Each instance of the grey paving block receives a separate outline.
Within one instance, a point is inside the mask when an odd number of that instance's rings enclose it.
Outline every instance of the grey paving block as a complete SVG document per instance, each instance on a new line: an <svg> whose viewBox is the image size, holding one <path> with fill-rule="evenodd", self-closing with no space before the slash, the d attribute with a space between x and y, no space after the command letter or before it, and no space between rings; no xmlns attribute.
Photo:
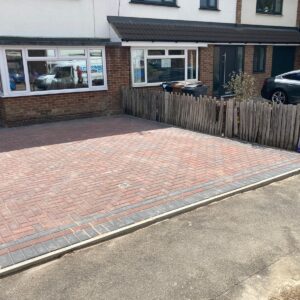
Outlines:
<svg viewBox="0 0 300 300"><path fill-rule="evenodd" d="M47 253L48 251L46 247L42 245L44 244L42 243L38 243L40 244L35 244L34 247L35 251L39 254L37 255L42 255Z"/></svg>
<svg viewBox="0 0 300 300"><path fill-rule="evenodd" d="M84 231L88 234L90 238L92 238L100 234L91 227L87 227L89 228L85 228Z"/></svg>
<svg viewBox="0 0 300 300"><path fill-rule="evenodd" d="M42 244L47 248L48 252L51 252L56 250L60 248L55 242L54 240L48 240L50 241L46 241Z"/></svg>
<svg viewBox="0 0 300 300"><path fill-rule="evenodd" d="M22 261L26 260L26 258L23 252L21 251L23 250L16 250L18 251L10 252L10 254L14 264L16 264L22 262Z"/></svg>
<svg viewBox="0 0 300 300"><path fill-rule="evenodd" d="M78 231L73 234L81 241L84 241L89 239L90 238L86 232L82 231Z"/></svg>
<svg viewBox="0 0 300 300"><path fill-rule="evenodd" d="M63 248L68 246L70 245L68 241L68 239L67 241L64 237L60 237L55 239L55 243L60 247L58 248Z"/></svg>
<svg viewBox="0 0 300 300"><path fill-rule="evenodd" d="M98 232L98 233L103 234L107 233L108 231L109 233L109 229L102 225L103 224L99 224L95 226L95 227Z"/></svg>
<svg viewBox="0 0 300 300"><path fill-rule="evenodd" d="M69 243L71 245L75 244L81 241L73 234L69 234L65 236L65 238Z"/></svg>
<svg viewBox="0 0 300 300"><path fill-rule="evenodd" d="M27 258L25 259L30 259L39 255L40 254L36 251L34 246L30 246L32 247L29 247L22 249L22 251L24 255Z"/></svg>
<svg viewBox="0 0 300 300"><path fill-rule="evenodd" d="M13 261L10 255L8 254L0 256L0 269L3 269L13 264Z"/></svg>

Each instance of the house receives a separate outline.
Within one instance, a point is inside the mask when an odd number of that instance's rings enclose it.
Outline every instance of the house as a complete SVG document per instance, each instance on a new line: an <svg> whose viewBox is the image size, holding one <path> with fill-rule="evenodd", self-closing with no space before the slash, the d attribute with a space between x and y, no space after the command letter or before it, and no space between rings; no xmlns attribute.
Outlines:
<svg viewBox="0 0 300 300"><path fill-rule="evenodd" d="M5 126L9 126L69 118L117 114L121 112L120 89L123 86L159 88L161 82L170 80L203 81L209 88L209 94L217 96L227 95L224 86L233 72L244 71L256 76L259 90L263 80L267 77L300 67L299 0L293 0L74 0L53 1L25 0L0 0L1 17L0 22L0 122Z"/></svg>

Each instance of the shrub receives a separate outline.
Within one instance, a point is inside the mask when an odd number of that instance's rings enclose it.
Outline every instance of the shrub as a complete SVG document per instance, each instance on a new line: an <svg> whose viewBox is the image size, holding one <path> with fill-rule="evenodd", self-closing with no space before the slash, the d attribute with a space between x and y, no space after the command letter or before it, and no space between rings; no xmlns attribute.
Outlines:
<svg viewBox="0 0 300 300"><path fill-rule="evenodd" d="M238 73L233 73L229 82L225 85L225 89L235 94L237 100L240 101L244 101L253 98L255 95L255 86L256 86L255 82L255 78L247 73L240 72Z"/></svg>

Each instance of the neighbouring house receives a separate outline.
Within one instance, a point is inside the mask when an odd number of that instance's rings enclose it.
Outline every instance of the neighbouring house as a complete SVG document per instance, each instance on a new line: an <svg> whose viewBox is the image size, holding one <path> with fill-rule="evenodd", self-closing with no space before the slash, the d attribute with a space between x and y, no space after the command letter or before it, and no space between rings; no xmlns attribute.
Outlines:
<svg viewBox="0 0 300 300"><path fill-rule="evenodd" d="M0 123L5 126L10 126L70 118L116 114L121 112L120 90L122 86L158 88L163 81L191 81L200 80L208 86L210 95L219 96L227 95L224 86L233 72L243 71L255 75L259 91L264 78L300 67L300 35L299 31L300 13L300 0L75 0L52 1L48 0L0 0L1 15L0 22Z"/></svg>

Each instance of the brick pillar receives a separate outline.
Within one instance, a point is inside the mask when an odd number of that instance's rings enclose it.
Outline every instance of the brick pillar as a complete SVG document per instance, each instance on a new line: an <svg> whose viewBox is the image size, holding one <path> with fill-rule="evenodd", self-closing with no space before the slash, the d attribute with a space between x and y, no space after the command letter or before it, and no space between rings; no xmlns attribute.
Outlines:
<svg viewBox="0 0 300 300"><path fill-rule="evenodd" d="M244 72L246 73L254 76L256 81L257 90L257 94L259 94L263 83L265 79L271 76L272 69L272 65L273 47L271 46L267 46L266 53L266 59L265 72L261 73L253 73L253 62L254 50L254 46L246 46L245 49L245 57Z"/></svg>
<svg viewBox="0 0 300 300"><path fill-rule="evenodd" d="M199 48L199 54L200 58L199 59L199 66L200 74L199 78L204 84L208 85L208 94L212 96L213 90L213 70L214 46L210 45L206 48Z"/></svg>
<svg viewBox="0 0 300 300"><path fill-rule="evenodd" d="M237 24L241 24L241 20L242 8L242 0L237 0L236 11L236 22Z"/></svg>
<svg viewBox="0 0 300 300"><path fill-rule="evenodd" d="M300 27L300 0L298 0L298 4L297 15L297 21L296 25L299 29Z"/></svg>
<svg viewBox="0 0 300 300"><path fill-rule="evenodd" d="M295 59L295 63L294 67L297 71L298 70L300 69L300 47L297 47L296 50Z"/></svg>

